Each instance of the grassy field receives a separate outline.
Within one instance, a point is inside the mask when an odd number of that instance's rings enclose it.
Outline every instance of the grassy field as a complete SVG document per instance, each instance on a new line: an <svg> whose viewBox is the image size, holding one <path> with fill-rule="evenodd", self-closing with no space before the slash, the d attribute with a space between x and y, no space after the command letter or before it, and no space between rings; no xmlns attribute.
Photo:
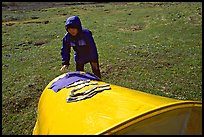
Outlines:
<svg viewBox="0 0 204 137"><path fill-rule="evenodd" d="M84 4L62 4L57 7L29 7L30 4L23 4L28 6L24 10L11 8L19 5L16 2L11 4L7 2L2 4L3 8L2 13L2 134L7 135L31 134L36 120L37 112L37 105L41 94L46 85L56 77L62 74L60 71L61 63L60 49L62 44L62 39L65 33L64 23L69 16L78 15L81 19L83 27L92 31L99 53L99 60L102 76L102 80L110 83L149 93L176 99L189 100L202 100L202 2L197 2L151 3L135 2ZM69 71L75 71L75 66L72 50ZM91 72L90 64L86 64L85 69L87 72ZM9 4L12 7L8 9Z"/></svg>

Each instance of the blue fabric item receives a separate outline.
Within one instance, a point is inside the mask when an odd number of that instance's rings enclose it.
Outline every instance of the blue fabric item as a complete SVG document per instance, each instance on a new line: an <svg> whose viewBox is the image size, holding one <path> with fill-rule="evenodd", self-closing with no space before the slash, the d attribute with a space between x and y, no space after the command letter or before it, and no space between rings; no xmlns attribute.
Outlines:
<svg viewBox="0 0 204 137"><path fill-rule="evenodd" d="M62 41L62 45L60 53L62 58L62 62L63 66L65 64L69 65L70 59L70 51L71 47L73 48L74 52L74 58L76 63L83 64L87 63L91 61L95 61L98 60L98 55L96 45L94 40L92 36L92 32L90 30L82 28L81 22L78 16L70 16L66 21L65 25L66 27L73 26L71 27L76 26L74 27L78 28L79 32L76 36L72 36L67 32L64 37Z"/></svg>
<svg viewBox="0 0 204 137"><path fill-rule="evenodd" d="M51 86L48 88L54 90L56 92L57 92L63 88L64 88L80 80L96 80L101 81L99 80L101 79L96 76L90 73L82 73L79 71L75 71L77 72L68 72L63 78L59 78L57 81L53 82Z"/></svg>

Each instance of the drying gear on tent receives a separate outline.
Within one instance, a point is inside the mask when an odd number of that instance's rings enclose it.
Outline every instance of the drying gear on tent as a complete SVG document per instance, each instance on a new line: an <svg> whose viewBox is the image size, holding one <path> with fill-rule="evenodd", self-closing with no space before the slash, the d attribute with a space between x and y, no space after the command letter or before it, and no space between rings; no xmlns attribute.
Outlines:
<svg viewBox="0 0 204 137"><path fill-rule="evenodd" d="M74 94L74 92L71 92L70 96L73 97L81 95L84 95L89 93L93 91L98 88L102 89L102 88L110 86L109 84L105 84L101 85L95 86L89 89L82 92L79 92Z"/></svg>
<svg viewBox="0 0 204 137"><path fill-rule="evenodd" d="M91 88L82 92L79 92L75 94L72 92L71 93L67 99L66 98L67 102L75 102L77 101L86 99L92 97L98 93L103 91L106 90L110 90L111 88L109 84L105 84L101 85L98 85Z"/></svg>
<svg viewBox="0 0 204 137"><path fill-rule="evenodd" d="M73 84L67 86L66 88L74 87L79 85L84 84L90 82L90 79L86 80L74 82Z"/></svg>
<svg viewBox="0 0 204 137"><path fill-rule="evenodd" d="M77 92L76 91L81 89L86 86L93 85L95 85L99 83L97 82L89 82L91 83L86 83L79 85L80 86L76 88L71 90L71 93Z"/></svg>
<svg viewBox="0 0 204 137"><path fill-rule="evenodd" d="M57 92L63 88L64 88L74 83L75 82L82 80L96 80L101 81L100 78L99 78L96 76L90 73L83 73L79 71L75 71L77 72L70 72L66 74L63 78L61 78L54 82L53 81L52 85L48 88L54 90L56 92Z"/></svg>

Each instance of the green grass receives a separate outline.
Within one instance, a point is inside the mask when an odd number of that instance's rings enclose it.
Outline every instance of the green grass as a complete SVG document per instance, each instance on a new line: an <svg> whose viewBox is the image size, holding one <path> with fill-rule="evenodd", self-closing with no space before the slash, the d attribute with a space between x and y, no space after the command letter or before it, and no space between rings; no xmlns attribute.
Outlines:
<svg viewBox="0 0 204 137"><path fill-rule="evenodd" d="M176 99L189 100L202 100L202 8L202 2L196 2L152 3L136 2L128 3L124 2L122 3L111 3L91 4L42 9L40 10L16 10L18 11L6 10L2 10L2 134L31 134L36 120L37 111L37 107L40 95L47 84L56 77L62 74L59 70L61 66L61 57L60 55L61 41L65 33L64 23L67 18L72 15L78 15L81 19L83 27L91 30L97 46L99 54L99 62L103 81L153 94ZM71 65L68 71L75 71L75 64L73 58L73 50L71 53ZM85 69L87 72L91 72L90 64L86 64Z"/></svg>

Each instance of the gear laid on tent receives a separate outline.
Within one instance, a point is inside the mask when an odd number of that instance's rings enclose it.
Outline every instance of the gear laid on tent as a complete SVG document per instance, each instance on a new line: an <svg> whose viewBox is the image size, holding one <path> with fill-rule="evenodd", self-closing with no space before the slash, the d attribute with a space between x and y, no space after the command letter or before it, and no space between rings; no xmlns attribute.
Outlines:
<svg viewBox="0 0 204 137"><path fill-rule="evenodd" d="M76 82L75 82L72 84L65 87L67 88L73 87L83 84L91 82L90 81L90 79L86 80L80 80Z"/></svg>
<svg viewBox="0 0 204 137"><path fill-rule="evenodd" d="M111 85L107 84L102 84L104 85L98 85L91 88L87 90L80 92L74 94L72 91L73 91L72 89L71 93L67 99L67 102L75 102L77 101L86 99L92 97L98 93L103 91L105 90L109 90L112 88L108 87Z"/></svg>
<svg viewBox="0 0 204 137"><path fill-rule="evenodd" d="M86 86L99 84L96 82L86 82L88 83L84 83L80 85L79 86L78 88L74 89L71 90L71 93L73 93L81 89Z"/></svg>
<svg viewBox="0 0 204 137"><path fill-rule="evenodd" d="M45 88L42 93L39 100L37 113L37 117L34 129L33 130L33 135L106 135L113 134L126 135L130 134L139 135L190 135L202 135L202 101L183 100L179 100L160 96L111 84L105 82L94 78L84 78L85 72L70 72L73 76L60 82L58 81L68 75L69 73L61 75L52 80ZM61 92L53 92L52 86L54 85L57 87L53 90ZM85 83L93 83L89 85L84 86ZM76 73L77 77L77 80L73 78Z"/></svg>
<svg viewBox="0 0 204 137"><path fill-rule="evenodd" d="M57 92L63 88L67 87L75 82L82 80L86 81L86 80L90 81L91 80L96 80L101 81L99 80L101 79L96 76L90 73L80 72L81 71L78 71L74 72L70 72L66 74L62 77L60 78L56 81L51 84L53 85L50 85L49 89L51 89L55 91L56 92Z"/></svg>

